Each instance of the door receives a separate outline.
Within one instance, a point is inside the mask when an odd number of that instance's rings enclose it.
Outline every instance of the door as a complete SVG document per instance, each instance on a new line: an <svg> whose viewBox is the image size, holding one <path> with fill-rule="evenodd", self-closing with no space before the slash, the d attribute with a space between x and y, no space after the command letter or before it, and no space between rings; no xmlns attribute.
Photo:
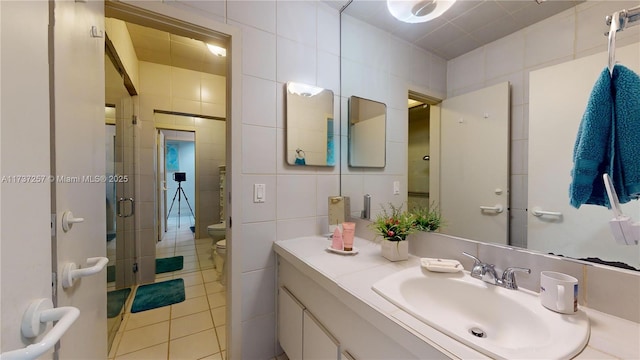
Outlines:
<svg viewBox="0 0 640 360"><path fill-rule="evenodd" d="M302 359L309 360L323 360L340 359L340 346L338 342L328 331L309 311L305 309L303 315L303 340L302 351L303 349Z"/></svg>
<svg viewBox="0 0 640 360"><path fill-rule="evenodd" d="M21 337L21 319L31 301L42 298L51 299L52 294L51 279L52 268L51 247L51 186L49 181L50 167L50 139L48 33L49 2L44 1L0 1L0 32L2 36L1 72L0 143L0 200L0 241L1 245L0 260L0 304L0 353L24 348L32 342ZM62 338L63 343L70 338L65 334Z"/></svg>
<svg viewBox="0 0 640 360"><path fill-rule="evenodd" d="M105 89L104 76L104 1L73 2L67 1L55 1L55 23L53 28L54 56L54 135L55 151L54 158L56 179L54 190L55 213L57 214L55 248L58 274L62 273L63 266L71 262L85 267L87 258L106 256L106 214L105 203L106 199L105 182L114 180L104 177L106 156L104 142L105 135L104 114ZM94 275L77 280L72 288L63 289L62 282L58 280L57 295L58 306L75 306L82 314L68 332L60 349L60 358L96 359L106 358L107 350L106 295L106 270ZM61 222L62 213L70 210L75 217L83 218L84 222L74 224L68 231L64 231Z"/></svg>
<svg viewBox="0 0 640 360"><path fill-rule="evenodd" d="M607 63L607 51L594 55L531 72L530 79L529 152L528 210L527 233L528 248L545 252L552 252L574 257L589 257L595 254L609 254L602 259L623 261L629 264L638 264L640 260L637 248L617 245L609 229L609 221L614 214L603 206L583 205L578 210L569 205L569 185L571 181L573 150L578 130L589 96L597 78ZM640 46L637 44L617 49L616 60L636 72L640 72ZM640 220L640 209L636 201L622 205L623 212L636 221ZM537 209L562 214L558 216L549 215L534 216L532 211Z"/></svg>
<svg viewBox="0 0 640 360"><path fill-rule="evenodd" d="M507 244L509 231L508 224L509 147L509 83L506 82L469 93L444 100L441 105L440 142L440 207L444 221L443 233L485 242Z"/></svg>

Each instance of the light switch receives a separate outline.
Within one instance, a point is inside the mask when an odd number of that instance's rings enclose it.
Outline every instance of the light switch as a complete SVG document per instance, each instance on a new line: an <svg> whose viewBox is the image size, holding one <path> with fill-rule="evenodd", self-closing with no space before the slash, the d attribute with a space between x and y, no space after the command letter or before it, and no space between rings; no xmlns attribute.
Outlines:
<svg viewBox="0 0 640 360"><path fill-rule="evenodd" d="M393 184L393 194L395 195L399 195L400 193L400 182L398 181L394 181Z"/></svg>
<svg viewBox="0 0 640 360"><path fill-rule="evenodd" d="M254 203L264 203L266 199L266 188L265 184L254 184Z"/></svg>

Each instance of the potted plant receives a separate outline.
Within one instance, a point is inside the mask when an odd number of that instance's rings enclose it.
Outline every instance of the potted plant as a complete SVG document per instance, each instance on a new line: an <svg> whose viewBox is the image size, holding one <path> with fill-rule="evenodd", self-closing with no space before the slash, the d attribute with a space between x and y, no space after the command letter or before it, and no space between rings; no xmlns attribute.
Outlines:
<svg viewBox="0 0 640 360"><path fill-rule="evenodd" d="M411 212L414 218L414 226L417 231L433 232L439 229L443 224L442 216L440 211L438 207L433 202L428 206L416 206Z"/></svg>
<svg viewBox="0 0 640 360"><path fill-rule="evenodd" d="M408 212L402 211L402 205L397 207L389 203L390 210L382 206L382 212L378 214L371 225L377 236L382 237L381 248L382 255L390 261L408 260L408 243L406 240L408 235L416 231L414 215Z"/></svg>

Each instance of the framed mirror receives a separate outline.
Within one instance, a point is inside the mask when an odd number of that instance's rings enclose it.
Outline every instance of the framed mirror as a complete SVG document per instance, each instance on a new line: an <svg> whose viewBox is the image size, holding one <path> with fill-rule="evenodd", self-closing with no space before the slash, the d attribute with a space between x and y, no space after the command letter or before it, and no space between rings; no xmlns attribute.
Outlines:
<svg viewBox="0 0 640 360"><path fill-rule="evenodd" d="M289 81L286 85L286 156L288 165L303 166L334 166L336 161L334 131L334 95L331 90Z"/></svg>
<svg viewBox="0 0 640 360"><path fill-rule="evenodd" d="M349 121L348 134L348 159L350 167L364 167L383 168L386 164L386 104L354 96L349 97L349 106L348 117Z"/></svg>

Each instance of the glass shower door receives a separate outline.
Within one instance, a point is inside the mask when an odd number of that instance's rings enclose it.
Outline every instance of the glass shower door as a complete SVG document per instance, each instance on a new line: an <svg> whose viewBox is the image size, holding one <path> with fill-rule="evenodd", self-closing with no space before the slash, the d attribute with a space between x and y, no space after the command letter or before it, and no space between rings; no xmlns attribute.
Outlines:
<svg viewBox="0 0 640 360"><path fill-rule="evenodd" d="M106 244L109 261L107 268L107 310L108 342L109 350L122 321L126 302L136 281L135 274L136 267L135 236L134 163L135 126L133 122L133 99L123 82L122 72L111 59L115 56L107 49L107 58L105 58L105 82L106 164L104 181L106 189Z"/></svg>

